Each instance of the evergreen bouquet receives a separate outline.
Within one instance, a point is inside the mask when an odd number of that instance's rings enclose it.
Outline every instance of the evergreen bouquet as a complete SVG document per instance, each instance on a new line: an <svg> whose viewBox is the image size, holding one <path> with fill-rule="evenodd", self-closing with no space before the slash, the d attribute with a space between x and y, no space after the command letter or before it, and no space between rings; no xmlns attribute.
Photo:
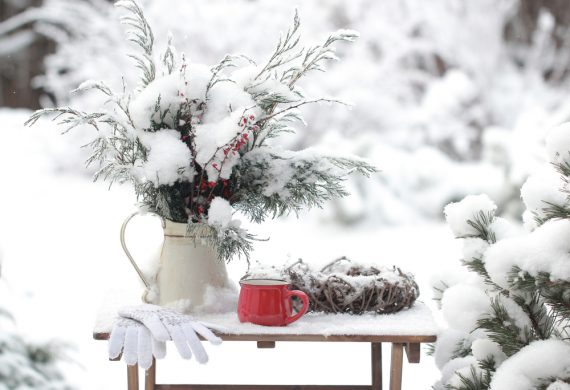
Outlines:
<svg viewBox="0 0 570 390"><path fill-rule="evenodd" d="M138 54L131 55L141 73L141 84L132 91L117 94L102 82L86 81L76 91L97 90L108 98L107 104L98 112L84 112L70 107L50 108L36 111L26 123L32 125L42 116L51 114L70 130L81 125L88 125L96 130L96 137L87 145L93 151L86 165L97 163L101 165L95 176L113 183L132 183L142 208L173 222L187 223L189 235L204 236L209 245L217 249L219 258L229 260L236 255L248 257L255 237L240 226L240 221L233 218L233 211L239 211L254 222L298 211L304 207L321 206L325 200L347 195L341 181L352 172L368 175L376 170L362 159L326 155L311 149L299 151L282 150L274 141L281 134L294 131L292 124L303 120L298 110L301 106L318 102L341 103L333 99L308 99L296 84L301 78L314 71L325 71L324 62L336 59L334 44L343 41L351 42L359 36L355 31L341 30L329 36L323 44L307 47L300 46L299 16L295 14L293 24L281 38L267 61L261 65L243 55L227 55L217 64L212 67L188 61L183 54L177 54L170 38L163 54L159 56L155 54L153 33L141 9L134 0L127 0L115 3L128 12L122 21L129 27L129 38L138 48Z"/></svg>

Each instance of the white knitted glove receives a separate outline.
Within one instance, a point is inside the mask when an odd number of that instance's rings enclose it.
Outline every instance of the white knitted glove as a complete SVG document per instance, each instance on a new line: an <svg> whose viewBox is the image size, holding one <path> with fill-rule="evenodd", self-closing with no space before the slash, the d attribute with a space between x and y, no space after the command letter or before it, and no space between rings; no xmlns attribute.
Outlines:
<svg viewBox="0 0 570 390"><path fill-rule="evenodd" d="M151 337L150 331L139 322L128 318L121 317L115 323L110 336L108 346L109 357L115 360L123 351L123 360L129 365L134 365L138 363L140 367L146 370L152 365L152 360L153 356L158 359L164 358L166 354L166 346L164 341L158 341Z"/></svg>
<svg viewBox="0 0 570 390"><path fill-rule="evenodd" d="M142 323L150 332L153 338L159 341L165 341L172 340L183 359L190 359L194 353L198 363L206 363L208 360L208 356L197 334L214 344L219 344L223 341L213 333L204 323L193 321L191 317L180 313L172 309L149 304L123 308L119 312L120 316L133 319Z"/></svg>

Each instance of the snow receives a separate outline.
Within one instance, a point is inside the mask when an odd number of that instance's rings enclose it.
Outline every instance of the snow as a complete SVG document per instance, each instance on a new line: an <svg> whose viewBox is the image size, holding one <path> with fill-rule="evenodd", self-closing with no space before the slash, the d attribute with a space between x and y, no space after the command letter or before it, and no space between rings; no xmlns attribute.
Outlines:
<svg viewBox="0 0 570 390"><path fill-rule="evenodd" d="M252 108L255 104L250 94L244 91L244 87L237 82L223 81L224 82L219 82L209 91L208 98L208 103L207 110L203 118L203 123L214 123L218 122L231 114L232 111L241 112L246 108ZM236 71L230 77L235 78Z"/></svg>
<svg viewBox="0 0 570 390"><path fill-rule="evenodd" d="M570 345L566 342L559 340L543 340L536 341L525 347L505 361L497 370L491 382L490 387L491 390L509 390L513 389L522 390L534 390L541 381L550 378L567 378L570 374Z"/></svg>
<svg viewBox="0 0 570 390"><path fill-rule="evenodd" d="M505 239L498 242L485 253L484 259L487 270L494 281L502 286L508 286L508 275L513 266L517 266L531 275L536 277L541 271L551 274L551 280L570 280L570 241L566 238L570 237L570 220L550 220L532 232L524 235Z"/></svg>
<svg viewBox="0 0 570 390"><path fill-rule="evenodd" d="M472 221L478 216L480 212L494 214L497 208L494 202L485 194L479 195L469 195L459 202L447 205L444 209L444 213L448 224L456 237L462 237L475 236L479 234L475 228L466 222L470 220Z"/></svg>
<svg viewBox="0 0 570 390"><path fill-rule="evenodd" d="M174 127L173 119L172 115L176 112L178 107L184 98L180 95L180 91L183 89L184 81L179 73L172 73L172 74L159 77L152 81L130 101L129 112L134 124L137 129L149 129L151 126L151 119L158 123L160 122L160 116L162 112L169 111L166 117L166 121L170 126ZM161 112L155 112L155 109L157 104Z"/></svg>
<svg viewBox="0 0 570 390"><path fill-rule="evenodd" d="M343 170L339 168L330 161L331 158L342 157L319 152L316 148L308 148L298 151L283 150L277 147L268 148L262 146L251 151L244 156L244 160L250 162L254 167L257 164L269 167L263 171L252 169L252 175L256 184L261 184L263 196L272 196L276 195L282 199L288 199L291 195L289 188L291 183L300 182L315 183L320 181L320 175L326 175L343 176ZM310 168L300 174L295 168L305 166Z"/></svg>
<svg viewBox="0 0 570 390"><path fill-rule="evenodd" d="M486 338L474 340L471 346L471 348L473 355L478 361L482 361L493 357L496 366L499 366L507 357L498 344L491 340Z"/></svg>
<svg viewBox="0 0 570 390"><path fill-rule="evenodd" d="M224 179L228 179L232 173L232 169L238 161L240 157L239 153L230 153L224 154L224 147L232 142L243 130L239 125L241 119L243 114L243 110L238 110L233 112L218 122L207 123L196 126L196 133L195 142L197 151L196 160L201 166L205 167L209 179L213 181L219 178Z"/></svg>
<svg viewBox="0 0 570 390"><path fill-rule="evenodd" d="M249 267L248 273L248 277L252 279L281 279L290 282L297 277L302 277L305 288L311 288L315 293L319 294L314 288L315 285L330 285L331 280L339 279L344 281L349 285L353 287L353 292L360 292L364 288L370 288L376 286L377 289L382 289L388 283L398 286L405 285L412 289L416 298L419 294L418 290L412 287L408 280L414 280L412 274L407 274L402 270L395 267L379 266L376 264L367 264L360 262L344 259L328 265L319 271L309 264L305 263L300 263L286 264L278 268L272 266L268 266L258 262ZM355 268L369 269L372 267L379 272L377 274L361 275L353 275L351 271ZM288 270L292 270L296 276L292 278Z"/></svg>
<svg viewBox="0 0 570 390"><path fill-rule="evenodd" d="M477 320L484 314L488 312L490 300L483 290L475 286L462 284L458 284L447 289L444 293L442 299L442 311L445 318L450 327L468 333L476 329L477 325Z"/></svg>
<svg viewBox="0 0 570 390"><path fill-rule="evenodd" d="M218 226L221 228L225 228L229 226L232 220L233 208L227 200L220 197L216 197L210 202L210 207L208 211L208 224L212 226Z"/></svg>
<svg viewBox="0 0 570 390"><path fill-rule="evenodd" d="M463 332L456 329L447 329L439 334L438 333L437 346L434 355L436 365L440 370L451 360L454 353L459 345L464 345L469 336L468 332Z"/></svg>
<svg viewBox="0 0 570 390"><path fill-rule="evenodd" d="M475 259L481 259L486 251L489 247L489 243L482 239L477 237L470 237L463 240L463 259L467 261L471 261Z"/></svg>
<svg viewBox="0 0 570 390"><path fill-rule="evenodd" d="M171 185L179 180L192 181L195 174L194 168L191 166L192 158L190 150L185 143L180 140L180 134L177 130L164 129L156 132L139 132L139 138L144 146L148 148L147 161L141 161L133 168L135 177L138 177L141 182L150 181L157 187L160 185Z"/></svg>
<svg viewBox="0 0 570 390"><path fill-rule="evenodd" d="M448 384L452 379L457 371L463 369L461 368L470 367L474 364L476 364L476 359L472 356L463 357L457 358L451 360L442 368L441 373L442 371L441 382L444 384Z"/></svg>
<svg viewBox="0 0 570 390"><path fill-rule="evenodd" d="M463 383L462 377L467 378L477 377L481 375L483 371L477 364L470 364L472 365L462 367L456 370L454 374L447 383L448 386L452 386L449 388L459 388Z"/></svg>
<svg viewBox="0 0 570 390"><path fill-rule="evenodd" d="M562 162L570 163L570 122L566 122L551 129L548 133L546 139L546 148L551 162L556 163L564 163Z"/></svg>
<svg viewBox="0 0 570 390"><path fill-rule="evenodd" d="M235 284L230 284L230 286L221 288L219 287L207 286L204 296L204 301L202 305L195 308L194 309L196 313L228 313L236 310L237 306L239 292Z"/></svg>
<svg viewBox="0 0 570 390"><path fill-rule="evenodd" d="M212 73L209 67L203 64L201 64L190 62L186 66L183 76L185 83L181 90L185 98L189 100L195 100L203 102L206 101L206 92L207 86L212 77Z"/></svg>
<svg viewBox="0 0 570 390"><path fill-rule="evenodd" d="M559 173L554 170L552 166L545 166L530 175L524 184L521 188L521 196L528 211L534 217L535 215L540 217L544 216L543 209L549 205L546 202L557 205L566 205L568 201L565 194L560 191L564 184Z"/></svg>
<svg viewBox="0 0 570 390"><path fill-rule="evenodd" d="M511 237L518 236L521 234L525 233L525 230L521 228L520 224L517 223L502 217L495 217L493 221L490 225L489 229L493 231L495 235L495 239L498 241Z"/></svg>
<svg viewBox="0 0 570 390"><path fill-rule="evenodd" d="M207 323L214 324L224 329L224 334L236 334L297 335L301 334L333 336L342 335L371 335L404 336L411 335L428 336L437 334L438 327L429 308L423 302L417 302L410 308L394 314L383 314L379 315L371 314L358 315L342 314L309 313L304 315L301 319L284 327L268 327L247 323L240 323L236 311L221 313L204 313L192 315L195 319ZM112 329L117 311L123 306L127 306L133 302L117 303L117 296L125 296L125 293L113 292L114 297L109 303L103 302L93 330L96 333L107 333Z"/></svg>
<svg viewBox="0 0 570 390"><path fill-rule="evenodd" d="M565 382L560 381L562 380L557 380L549 385L546 389L547 390L570 390L570 384Z"/></svg>
<svg viewBox="0 0 570 390"><path fill-rule="evenodd" d="M516 303L512 298L504 296L499 294L496 298L500 304L506 311L508 315L512 322L520 331L520 336L522 340L525 336L525 329L531 329L533 326L529 317L524 311L521 306ZM504 325L510 325L509 323Z"/></svg>

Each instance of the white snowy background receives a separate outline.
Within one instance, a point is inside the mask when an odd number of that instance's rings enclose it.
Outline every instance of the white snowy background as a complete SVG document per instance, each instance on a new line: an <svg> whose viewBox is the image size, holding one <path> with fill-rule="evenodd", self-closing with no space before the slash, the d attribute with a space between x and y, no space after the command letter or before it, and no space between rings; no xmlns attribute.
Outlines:
<svg viewBox="0 0 570 390"><path fill-rule="evenodd" d="M360 30L361 40L339 48L340 62L330 65L329 72L312 78L302 86L311 93L337 96L354 104L353 110L327 105L306 110L308 126L286 140L293 149L316 144L370 158L382 170L372 178L348 182L352 196L314 211L248 228L271 240L256 244L253 260L277 264L300 257L313 264L322 264L340 256L386 265L396 265L415 274L421 290L421 300L433 307L430 282L459 267L460 248L441 218L444 205L471 193L487 193L495 200L504 216L520 215L521 205L517 188L544 159L542 139L547 128L568 119L570 107L565 83L545 80L545 68L563 73L549 38L555 18L544 11L529 45L516 50L504 41L503 30L516 9L517 1L438 1L313 0L298 5L306 38L321 39L327 32L341 27ZM0 251L2 270L0 300L15 314L18 330L31 340L60 339L70 344L70 361L64 365L71 381L83 389L118 389L126 386L125 364L106 361L106 343L91 340L95 314L107 290L142 289L120 248L119 229L123 219L133 211L135 198L130 188L91 182L91 172L83 168L84 153L78 146L89 138L80 129L64 137L50 122L29 129L22 125L32 111L0 107ZM32 33L47 35L56 42L55 52L46 59L45 75L32 80L50 94L41 104L72 104L91 109L101 103L89 94L72 96L68 93L85 79L102 79L116 87L136 79L116 11L105 1L46 0L42 9L28 8L21 19L0 23L0 35L18 23L33 25ZM206 366L180 361L173 352L158 369L158 381L172 383L252 383L369 384L369 344L280 343L275 350L257 350L254 343L227 343L207 349L212 361ZM287 29L295 5L285 1L168 1L143 1L160 48L170 30L178 49L197 62L214 63L226 53L240 52L262 60L271 50L280 31ZM135 257L144 262L155 257L161 241L161 228L156 218L144 217L133 222L127 237ZM423 354L421 364L404 366L404 390L427 388L440 377L432 358ZM26 45L25 38L0 39L0 60L10 58ZM245 262L235 261L227 266L235 281L247 271ZM385 376L388 380L389 349L384 350Z"/></svg>

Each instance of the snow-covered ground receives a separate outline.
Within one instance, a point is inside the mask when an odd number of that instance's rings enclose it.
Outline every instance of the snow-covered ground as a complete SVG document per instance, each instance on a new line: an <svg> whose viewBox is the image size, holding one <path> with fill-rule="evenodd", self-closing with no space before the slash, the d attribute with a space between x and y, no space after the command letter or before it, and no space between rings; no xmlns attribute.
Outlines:
<svg viewBox="0 0 570 390"><path fill-rule="evenodd" d="M78 169L66 169L80 161L74 143L45 124L29 129L22 125L30 112L0 109L0 247L3 253L3 273L2 298L11 301L10 308L17 318L19 330L29 338L39 340L57 338L76 346L71 354L75 363L67 366L67 372L82 389L122 389L126 379L124 363L106 361L106 343L92 340L91 334L97 309L106 291L117 289L142 289L120 246L119 229L123 219L134 210L134 196L129 188L116 186L109 192L106 183L92 183L90 177ZM269 242L258 242L252 259L268 263L279 263L300 257L311 263L322 264L342 255L358 260L398 266L415 274L421 290L421 300L434 307L429 284L431 276L458 266L459 248L447 227L437 221L388 227L370 222L353 227L330 225L319 210L296 218L291 217L250 227L253 233L270 237ZM195 361L183 362L172 352L159 367L157 381L165 383L195 382L200 383L261 383L366 384L370 381L368 345L344 343L335 344L289 343L278 344L276 350L258 350L254 343L226 343L218 347L208 347L211 363L200 367ZM149 216L134 220L126 235L134 256L144 263L155 256L161 241L161 229L157 219ZM428 388L440 376L431 358L424 355L420 365L406 365L404 369L404 389ZM227 268L235 281L247 271L245 261L233 261ZM384 349L385 380L388 380L389 351Z"/></svg>

